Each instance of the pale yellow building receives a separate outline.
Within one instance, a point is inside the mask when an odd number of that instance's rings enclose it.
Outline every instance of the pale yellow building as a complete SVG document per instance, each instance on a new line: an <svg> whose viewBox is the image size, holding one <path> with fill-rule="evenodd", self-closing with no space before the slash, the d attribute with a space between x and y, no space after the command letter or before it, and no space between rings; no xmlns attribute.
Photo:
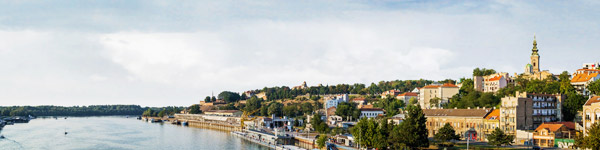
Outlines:
<svg viewBox="0 0 600 150"><path fill-rule="evenodd" d="M600 119L600 96L594 96L589 99L586 102L583 106L583 129L584 129L583 133L586 135L587 135L587 131L593 124L598 122Z"/></svg>
<svg viewBox="0 0 600 150"><path fill-rule="evenodd" d="M420 105L423 109L438 108L441 104L448 103L448 100L453 96L459 93L459 87L453 84L447 83L446 84L438 85L429 85L425 86L420 90L419 97L419 103ZM441 100L436 104L430 103L431 99L438 97Z"/></svg>
<svg viewBox="0 0 600 150"><path fill-rule="evenodd" d="M484 122L484 118L492 109L482 109L476 108L478 109L423 109L423 113L427 119L426 127L428 131L428 136L433 137L447 122L455 129L456 133L461 136L461 139L466 140L466 136L467 137L471 136L473 141L482 141L485 139L484 132L485 127Z"/></svg>

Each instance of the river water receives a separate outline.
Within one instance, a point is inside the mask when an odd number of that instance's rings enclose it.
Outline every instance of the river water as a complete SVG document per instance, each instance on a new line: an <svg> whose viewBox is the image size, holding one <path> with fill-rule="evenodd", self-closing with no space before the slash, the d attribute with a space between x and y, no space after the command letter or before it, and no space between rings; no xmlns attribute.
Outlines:
<svg viewBox="0 0 600 150"><path fill-rule="evenodd" d="M135 119L134 117L127 118L123 116L109 116L105 117L69 117L68 119L60 118L56 119L52 118L40 118L32 120L29 123L10 125L5 126L0 132L6 138L0 140L0 150L24 149L27 150L58 150L81 149L89 150L98 149L130 149L135 150L140 149L163 150L169 149L180 150L204 149L209 150L263 150L268 148L236 137L226 132L167 124L157 123L150 123ZM69 133L64 135L65 130Z"/></svg>

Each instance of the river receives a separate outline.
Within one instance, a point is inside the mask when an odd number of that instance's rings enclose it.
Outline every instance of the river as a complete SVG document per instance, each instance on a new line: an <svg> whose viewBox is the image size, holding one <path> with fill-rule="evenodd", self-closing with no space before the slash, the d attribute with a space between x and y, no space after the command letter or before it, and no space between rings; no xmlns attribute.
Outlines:
<svg viewBox="0 0 600 150"><path fill-rule="evenodd" d="M166 149L189 150L195 149L218 150L263 150L268 148L239 138L231 135L227 132L205 129L158 123L150 123L135 119L135 117L126 118L125 116L107 116L105 117L68 117L68 119L60 118L56 119L52 118L40 118L31 120L29 123L25 123L5 126L0 132L5 138L0 140L0 149L51 150L83 149L88 150L93 149L97 149L101 150L106 149L126 149L136 150L139 149L154 149L159 150ZM64 135L65 130L69 133Z"/></svg>

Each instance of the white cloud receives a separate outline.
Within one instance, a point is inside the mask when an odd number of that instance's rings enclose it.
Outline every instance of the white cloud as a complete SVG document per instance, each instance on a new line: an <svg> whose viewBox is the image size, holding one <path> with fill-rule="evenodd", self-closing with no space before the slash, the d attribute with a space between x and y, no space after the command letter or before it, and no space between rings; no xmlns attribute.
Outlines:
<svg viewBox="0 0 600 150"><path fill-rule="evenodd" d="M558 3L533 4L526 2L501 1L497 2L438 3L384 2L365 3L319 2L304 1L295 3L248 2L248 5L232 5L228 2L206 2L174 4L141 3L136 7L119 9L98 7L75 9L66 9L59 3L48 3L54 11L22 11L30 7L19 3L2 5L11 7L0 10L0 70L4 70L0 75L0 99L16 99L1 105L26 105L55 104L60 105L126 103L157 106L166 105L188 105L211 93L226 90L238 91L261 88L265 86L293 86L307 80L308 84L369 83L384 80L428 79L439 80L451 78L469 77L473 68L480 67L490 68L509 73L522 72L522 66L528 63L533 33L537 33L543 68L555 72L575 69L583 62L592 62L599 59L594 55L586 55L594 52L600 38L596 33L597 15L589 12L595 10L594 4L577 9L582 12L571 11L572 7L563 7Z"/></svg>

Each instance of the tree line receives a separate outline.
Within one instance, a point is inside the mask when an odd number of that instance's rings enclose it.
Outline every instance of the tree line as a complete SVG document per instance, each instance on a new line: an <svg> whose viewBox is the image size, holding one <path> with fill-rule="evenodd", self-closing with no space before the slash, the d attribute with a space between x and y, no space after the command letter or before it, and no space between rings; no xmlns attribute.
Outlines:
<svg viewBox="0 0 600 150"><path fill-rule="evenodd" d="M88 106L73 106L69 107L61 106L16 106L0 107L0 116L26 116L30 115L35 116L87 116L110 115L139 115L143 113L146 108L144 108L138 105L92 105Z"/></svg>

